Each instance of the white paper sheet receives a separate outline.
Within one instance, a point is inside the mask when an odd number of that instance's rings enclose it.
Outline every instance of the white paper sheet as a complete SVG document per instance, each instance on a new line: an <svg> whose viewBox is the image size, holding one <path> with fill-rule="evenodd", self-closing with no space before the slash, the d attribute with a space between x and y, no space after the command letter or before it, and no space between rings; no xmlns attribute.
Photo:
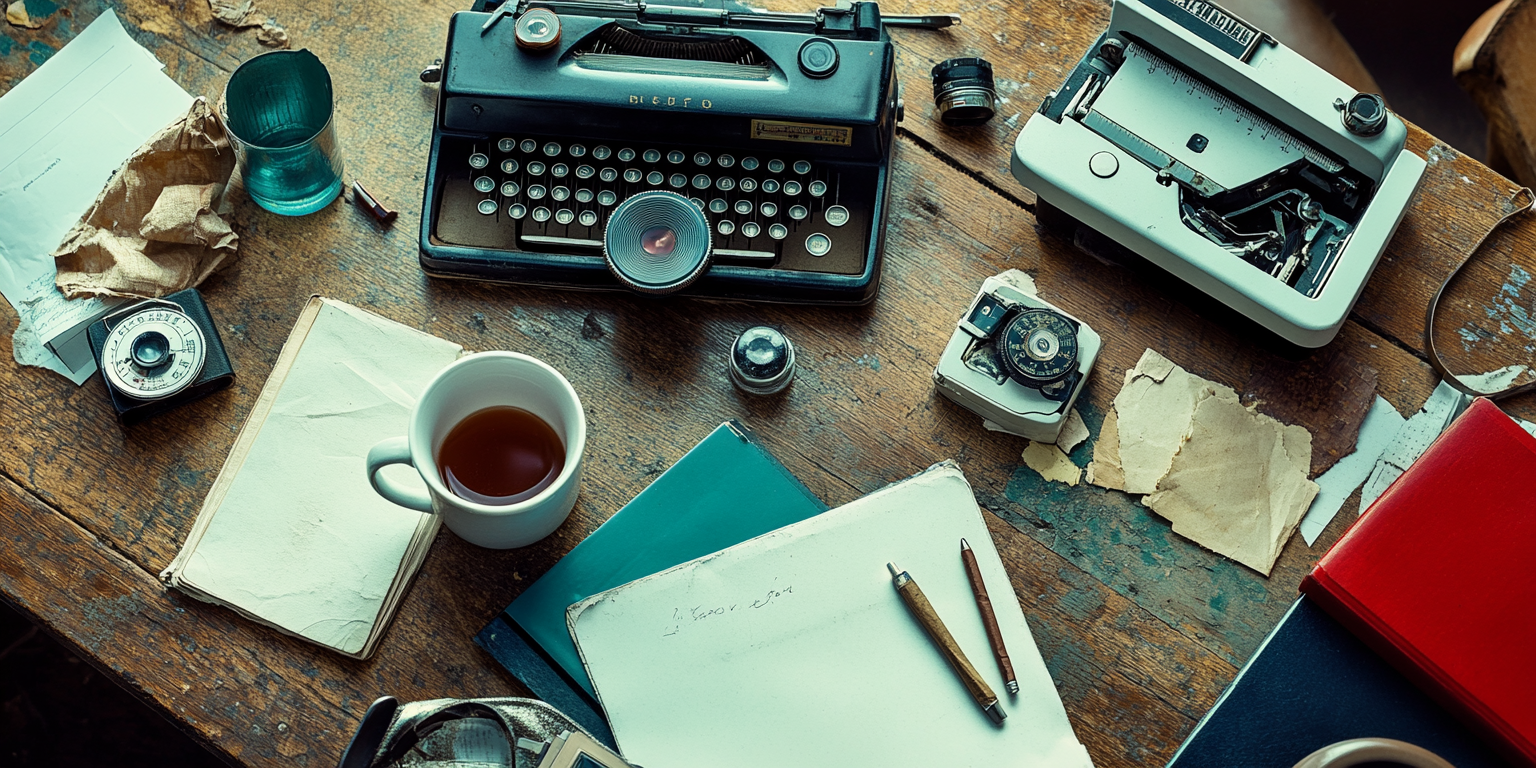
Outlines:
<svg viewBox="0 0 1536 768"><path fill-rule="evenodd" d="M568 611L573 634L625 758L645 766L731 768L946 766L1087 768L1092 762L1074 735L970 489L959 469L948 463L847 505L577 603ZM886 562L906 570L921 587L973 665L1000 696L1008 719L994 727L905 607L893 586ZM1021 689L1018 695L1006 694L959 557L962 536L974 547Z"/></svg>
<svg viewBox="0 0 1536 768"><path fill-rule="evenodd" d="M1335 516L1349 496L1358 488L1371 472L1378 459L1406 421L1388 401L1378 395L1363 420L1354 451L1315 480L1321 489L1300 524L1300 530L1307 544L1311 547Z"/></svg>
<svg viewBox="0 0 1536 768"><path fill-rule="evenodd" d="M356 655L366 644L424 516L385 500L371 488L364 469L367 451L378 441L406 433L409 410L430 379L459 355L462 347L337 302L326 302L310 330L266 420L221 504L182 556L178 581L223 603L314 642Z"/></svg>
<svg viewBox="0 0 1536 768"><path fill-rule="evenodd" d="M163 72L163 65L127 35L112 9L107 9L82 33L0 99L0 221L0 291L22 317L16 334L32 331L36 338L17 338L13 343L18 363L47 367L80 384L95 371L94 361L72 371L44 346L58 334L107 312L111 304L96 300L66 301L54 286L55 268L52 252L129 155L158 130L185 113L193 99Z"/></svg>
<svg viewBox="0 0 1536 768"><path fill-rule="evenodd" d="M1409 467L1467 406L1471 398L1442 381L1437 386L1419 412L1409 417L1393 437L1374 466L1362 489L1359 512L1363 513L1378 496Z"/></svg>

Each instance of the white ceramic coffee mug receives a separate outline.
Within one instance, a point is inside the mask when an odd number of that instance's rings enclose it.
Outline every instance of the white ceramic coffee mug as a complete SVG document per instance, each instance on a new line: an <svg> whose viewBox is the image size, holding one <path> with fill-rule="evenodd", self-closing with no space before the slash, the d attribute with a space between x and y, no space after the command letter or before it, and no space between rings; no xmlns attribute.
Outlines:
<svg viewBox="0 0 1536 768"><path fill-rule="evenodd" d="M586 418L577 393L564 376L544 362L520 353L497 351L469 355L447 366L428 384L409 417L406 436L379 441L367 454L367 472L373 488L387 500L408 508L441 515L445 524L461 538L483 547L505 549L530 545L554 531L568 516L578 496L586 434ZM436 458L443 441L453 427L474 412L494 406L515 406L533 413L552 427L565 446L565 465L555 481L531 499L498 507L460 499L445 484ZM425 491L381 474L380 469L391 464L411 464L426 483Z"/></svg>

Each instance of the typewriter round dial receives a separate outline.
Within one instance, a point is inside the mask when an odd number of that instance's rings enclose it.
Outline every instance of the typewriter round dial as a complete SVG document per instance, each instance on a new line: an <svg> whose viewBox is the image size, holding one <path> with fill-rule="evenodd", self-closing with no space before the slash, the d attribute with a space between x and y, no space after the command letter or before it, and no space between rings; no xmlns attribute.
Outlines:
<svg viewBox="0 0 1536 768"><path fill-rule="evenodd" d="M1017 382L1030 388L1041 388L1062 380L1076 370L1078 353L1077 329L1074 323L1056 312L1040 309L1028 309L1016 314L1008 320L997 340L997 351L1010 375Z"/></svg>
<svg viewBox="0 0 1536 768"><path fill-rule="evenodd" d="M117 322L110 331L102 349L102 367L105 378L119 392L140 400L159 400L182 391L198 378L206 362L207 352L204 335L196 323L184 313L166 304L157 303L139 310Z"/></svg>

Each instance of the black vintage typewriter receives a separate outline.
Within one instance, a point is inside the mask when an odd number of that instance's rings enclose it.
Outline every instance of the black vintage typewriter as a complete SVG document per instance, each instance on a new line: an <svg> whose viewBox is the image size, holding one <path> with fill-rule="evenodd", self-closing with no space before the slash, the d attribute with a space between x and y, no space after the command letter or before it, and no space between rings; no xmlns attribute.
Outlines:
<svg viewBox="0 0 1536 768"><path fill-rule="evenodd" d="M736 299L825 304L860 304L872 301L878 289L890 159L901 109L888 24L936 28L959 22L955 16L883 17L874 2L857 2L804 14L763 12L732 3L657 5L642 2L509 0L504 4L481 2L451 18L446 56L422 78L442 82L428 168L420 239L422 269L432 276L589 289L619 289Z"/></svg>

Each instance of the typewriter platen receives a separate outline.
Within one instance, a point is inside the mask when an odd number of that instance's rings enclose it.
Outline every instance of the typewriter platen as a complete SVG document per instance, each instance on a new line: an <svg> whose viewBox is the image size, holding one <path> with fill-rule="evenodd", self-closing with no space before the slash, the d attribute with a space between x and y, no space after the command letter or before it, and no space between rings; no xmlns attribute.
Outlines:
<svg viewBox="0 0 1536 768"><path fill-rule="evenodd" d="M767 13L717 2L713 7L616 2L536 2L512 0L501 6L480 1L473 11L454 14L450 28L426 185L420 264L429 275L592 289L621 288L603 253L609 216L631 196L660 190L682 195L705 214L711 253L707 271L677 292L721 298L858 305L873 300L878 287L890 156L900 110L888 24L936 27L959 21L952 16L883 18L874 2L858 2L809 14Z"/></svg>
<svg viewBox="0 0 1536 768"><path fill-rule="evenodd" d="M1013 175L1044 200L1299 346L1320 347L1334 338L1402 217L1427 164L1405 149L1406 128L1376 95L1361 94L1241 20L1205 0L1116 0L1108 28L1061 86L1030 119L1014 144Z"/></svg>

